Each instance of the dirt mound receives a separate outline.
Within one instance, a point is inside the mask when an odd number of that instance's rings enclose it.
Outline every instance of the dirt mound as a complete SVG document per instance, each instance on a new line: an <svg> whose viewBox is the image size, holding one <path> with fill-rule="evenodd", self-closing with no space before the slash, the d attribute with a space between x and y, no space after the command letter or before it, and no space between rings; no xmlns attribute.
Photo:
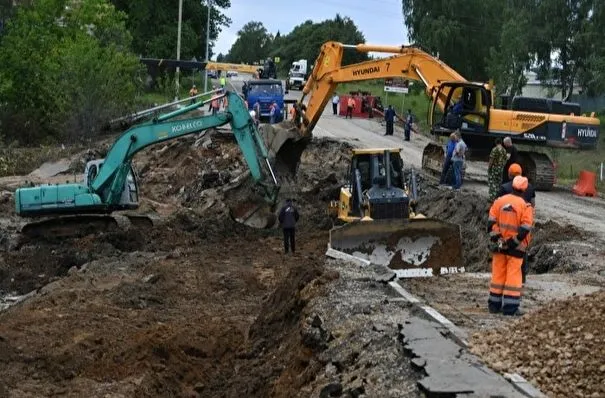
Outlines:
<svg viewBox="0 0 605 398"><path fill-rule="evenodd" d="M432 190L425 186L426 191L421 191L417 210L428 217L432 217L460 225L461 229L464 263L468 271L478 271L488 269L491 257L488 247L488 239L486 231L488 214L490 203L474 194L459 192Z"/></svg>
<svg viewBox="0 0 605 398"><path fill-rule="evenodd" d="M456 192L445 189L435 189L430 183L423 181L420 189L418 211L428 216L461 225L463 252L466 266L468 271L490 271L491 257L488 245L487 222L489 210L491 203L485 198L474 193ZM586 233L571 225L562 225L550 220L544 223L535 223L534 234L528 255L530 271L534 273L541 273L553 271L560 272L574 272L581 268L577 261L578 249L570 242L581 241L587 237Z"/></svg>
<svg viewBox="0 0 605 398"><path fill-rule="evenodd" d="M472 340L472 351L482 357L493 369L502 372L517 372L536 385L547 395L554 398L575 396L592 397L605 397L605 351L602 346L605 341L605 292L601 291L592 295L572 298L568 300L556 302L502 329L475 334ZM524 342L517 345L513 342Z"/></svg>

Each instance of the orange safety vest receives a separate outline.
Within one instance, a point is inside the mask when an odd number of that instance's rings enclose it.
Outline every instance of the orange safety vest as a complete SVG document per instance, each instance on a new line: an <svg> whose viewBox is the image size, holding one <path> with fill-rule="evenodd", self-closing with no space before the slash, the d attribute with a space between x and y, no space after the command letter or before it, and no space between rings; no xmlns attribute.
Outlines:
<svg viewBox="0 0 605 398"><path fill-rule="evenodd" d="M355 106L355 101L352 97L348 99L348 107L350 107L354 108Z"/></svg>
<svg viewBox="0 0 605 398"><path fill-rule="evenodd" d="M521 197L514 194L507 194L495 200L490 209L489 214L488 221L491 225L490 236L501 236L504 241L511 238L517 239L518 234L527 231L526 235L515 249L509 250L509 254L516 256L520 255L523 256L527 249L531 240L531 232L533 227L534 219L532 206Z"/></svg>

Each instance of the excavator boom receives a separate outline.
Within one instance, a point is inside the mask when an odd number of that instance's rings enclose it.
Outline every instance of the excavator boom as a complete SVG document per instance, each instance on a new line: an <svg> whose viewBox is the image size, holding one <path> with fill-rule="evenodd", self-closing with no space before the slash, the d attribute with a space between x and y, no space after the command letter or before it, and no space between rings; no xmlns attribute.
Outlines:
<svg viewBox="0 0 605 398"><path fill-rule="evenodd" d="M56 216L70 214L69 218L38 221L26 226L24 230L34 230L37 236L42 227L47 226L51 229L59 225L65 231L65 224L77 224L85 220L100 219L102 224L107 222L107 217L98 217L90 214L105 214L120 210L132 210L138 208L139 200L137 179L131 164L133 157L140 151L149 146L188 135L198 133L204 130L229 124L251 173L253 180L262 192L263 200L269 209L276 204L279 187L268 157L268 152L260 135L241 97L237 93L227 92L212 98L216 100L225 97L228 101L225 111L217 114L186 119L173 120L177 117L203 106L205 102L198 102L173 112L161 116L149 122L132 127L120 136L110 149L105 159L90 161L87 165L84 183L61 184L22 188L17 189L15 195L16 214L25 217ZM256 211L261 207L257 199L254 205ZM249 210L251 204L245 203L241 205ZM271 223L268 217L267 224Z"/></svg>

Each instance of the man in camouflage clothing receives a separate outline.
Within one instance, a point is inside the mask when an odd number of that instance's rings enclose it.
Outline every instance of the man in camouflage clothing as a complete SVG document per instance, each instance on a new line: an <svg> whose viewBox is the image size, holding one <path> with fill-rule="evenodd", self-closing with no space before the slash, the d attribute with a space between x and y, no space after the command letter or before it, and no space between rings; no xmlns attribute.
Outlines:
<svg viewBox="0 0 605 398"><path fill-rule="evenodd" d="M495 146L491 151L489 158L488 173L489 197L490 202L493 202L497 197L500 189L503 171L504 171L504 167L507 161L507 153L502 144L502 139L497 138L495 142Z"/></svg>

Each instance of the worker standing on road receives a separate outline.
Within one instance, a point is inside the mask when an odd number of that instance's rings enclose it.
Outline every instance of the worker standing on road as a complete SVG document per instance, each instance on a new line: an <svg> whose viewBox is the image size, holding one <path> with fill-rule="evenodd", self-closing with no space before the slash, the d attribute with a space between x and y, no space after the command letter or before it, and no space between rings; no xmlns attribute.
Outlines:
<svg viewBox="0 0 605 398"><path fill-rule="evenodd" d="M491 151L489 156L488 171L489 201L492 202L498 197L498 192L500 188L504 168L507 161L507 154L505 149L502 144L502 139L496 138L494 147Z"/></svg>
<svg viewBox="0 0 605 398"><path fill-rule="evenodd" d="M404 132L404 140L406 141L410 141L410 136L412 128L413 121L413 117L411 109L408 109L407 114L405 119Z"/></svg>
<svg viewBox="0 0 605 398"><path fill-rule="evenodd" d="M385 136L392 136L394 131L394 126L395 112L391 105L388 105L387 109L385 111L384 116L386 124L386 131Z"/></svg>
<svg viewBox="0 0 605 398"><path fill-rule="evenodd" d="M517 148L512 144L512 139L509 137L505 137L503 141L503 145L508 155L508 159L504 167L502 174L502 184L510 181L507 171L510 166L514 163L521 163Z"/></svg>
<svg viewBox="0 0 605 398"><path fill-rule="evenodd" d="M337 115L338 113L338 106L340 99L337 93L335 92L332 98L332 103L333 115Z"/></svg>
<svg viewBox="0 0 605 398"><path fill-rule="evenodd" d="M501 197L507 194L513 193L513 184L512 180L517 176L522 176L522 169L519 164L513 163L508 170L508 174L510 181L506 183L501 185L499 192L497 193L497 197ZM532 210L535 217L535 190L531 183L528 182L527 189L523 193L523 197L526 203L528 203L532 206ZM528 252L526 251L523 259L522 268L522 283L525 284L528 271Z"/></svg>
<svg viewBox="0 0 605 398"><path fill-rule="evenodd" d="M527 189L528 181L526 177L518 176L513 179L513 186L514 192L498 198L492 205L489 211L488 228L493 253L492 258L492 268L488 304L489 313L497 313L501 312L505 315L523 315L519 309L522 289L522 264L529 242L534 220L532 208L522 197L523 192Z"/></svg>
<svg viewBox="0 0 605 398"><path fill-rule="evenodd" d="M453 154L456 144L456 138L455 133L451 133L448 140L445 153L442 171L441 173L439 185L447 185L447 177L449 170L452 165L452 158Z"/></svg>
<svg viewBox="0 0 605 398"><path fill-rule="evenodd" d="M350 117L352 120L352 113L355 107L355 100L353 96L350 96L347 102L347 109L345 117L346 118Z"/></svg>
<svg viewBox="0 0 605 398"><path fill-rule="evenodd" d="M224 76L220 78L220 82L221 88L223 88L224 89L226 85L226 79Z"/></svg>
<svg viewBox="0 0 605 398"><path fill-rule="evenodd" d="M467 148L466 144L461 137L461 133L458 129L455 133L456 145L454 149L452 157L452 161L454 173L454 182L453 186L454 190L460 190L463 180L462 176Z"/></svg>
<svg viewBox="0 0 605 398"><path fill-rule="evenodd" d="M293 199L287 199L285 204L280 211L278 217L280 225L283 231L283 236L284 248L285 254L288 254L289 250L291 250L292 254L295 254L295 226L299 219L299 213L297 209L293 204Z"/></svg>

